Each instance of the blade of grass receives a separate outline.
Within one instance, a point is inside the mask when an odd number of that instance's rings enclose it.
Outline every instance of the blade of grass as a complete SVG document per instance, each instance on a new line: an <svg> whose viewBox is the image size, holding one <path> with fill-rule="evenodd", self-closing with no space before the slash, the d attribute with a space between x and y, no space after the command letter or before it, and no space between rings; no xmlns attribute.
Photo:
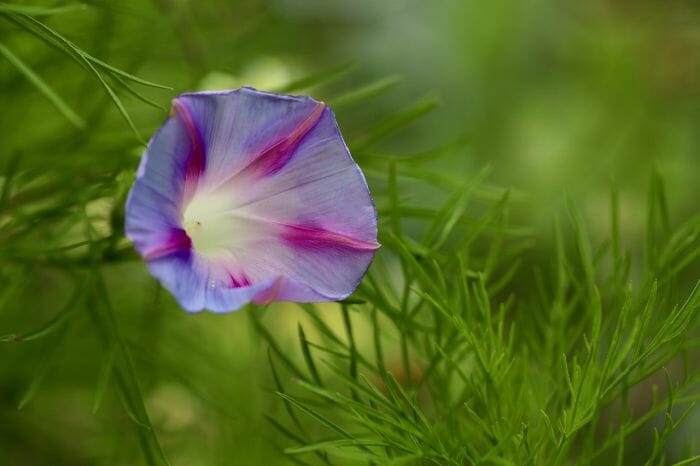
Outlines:
<svg viewBox="0 0 700 466"><path fill-rule="evenodd" d="M347 62L310 75L294 81L281 87L277 88L274 92L285 94L304 90L324 84L333 80L345 74L354 66L354 62Z"/></svg>
<svg viewBox="0 0 700 466"><path fill-rule="evenodd" d="M88 5L79 3L53 7L48 7L28 5L17 5L0 2L0 14L7 13L24 14L34 16L50 16L78 11L83 11L87 9Z"/></svg>
<svg viewBox="0 0 700 466"><path fill-rule="evenodd" d="M21 410L33 399L44 380L58 352L58 349L67 333L69 328L68 323L63 323L60 327L60 331L55 335L53 339L45 343L40 361L32 379L29 385L17 404L17 409Z"/></svg>
<svg viewBox="0 0 700 466"><path fill-rule="evenodd" d="M0 43L0 55L2 55L22 73L28 81L32 83L55 107L67 120L79 129L85 128L85 121L73 111L67 103L39 76L27 65L8 48L4 44Z"/></svg>
<svg viewBox="0 0 700 466"><path fill-rule="evenodd" d="M321 380L312 356L310 351L309 344L307 340L301 323L298 323L298 336L305 362L314 381L314 382L320 386L322 386Z"/></svg>
<svg viewBox="0 0 700 466"><path fill-rule="evenodd" d="M397 85L402 80L395 76L390 76L348 92L335 98L330 99L328 103L332 109L337 110L347 108L382 94Z"/></svg>
<svg viewBox="0 0 700 466"><path fill-rule="evenodd" d="M162 448L160 442L152 425L138 380L135 367L120 329L116 321L104 279L98 268L95 272L96 285L94 291L96 302L100 303L94 313L97 318L97 322L102 326L101 331L108 341L112 341L120 359L115 366L114 377L120 390L118 392L124 403L127 414L131 415L138 426L136 430L146 457L153 465L157 464L155 459L152 455L151 445L155 450L161 464L170 465Z"/></svg>
<svg viewBox="0 0 700 466"><path fill-rule="evenodd" d="M350 144L350 149L352 153L361 152L378 142L384 138L430 112L439 105L436 98L428 97L413 104L386 118L373 127L369 134L360 140Z"/></svg>

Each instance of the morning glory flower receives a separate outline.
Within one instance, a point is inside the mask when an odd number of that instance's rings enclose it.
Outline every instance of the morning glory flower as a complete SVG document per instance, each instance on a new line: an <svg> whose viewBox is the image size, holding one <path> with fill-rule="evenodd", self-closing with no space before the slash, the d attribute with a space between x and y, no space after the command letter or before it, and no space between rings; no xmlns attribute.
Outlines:
<svg viewBox="0 0 700 466"><path fill-rule="evenodd" d="M144 154L126 204L126 233L147 263L149 270L186 310L224 312L238 309L246 304L279 301L316 302L344 299L355 290L378 249L376 212L363 174L349 154L331 110L325 104L308 97L280 95L244 88L231 91L182 94L173 101L173 114L151 139Z"/></svg>

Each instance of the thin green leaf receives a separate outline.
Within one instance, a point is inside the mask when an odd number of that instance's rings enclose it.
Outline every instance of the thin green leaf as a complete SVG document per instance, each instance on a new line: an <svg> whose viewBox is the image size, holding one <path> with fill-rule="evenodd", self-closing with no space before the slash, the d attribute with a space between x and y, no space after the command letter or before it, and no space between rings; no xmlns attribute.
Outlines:
<svg viewBox="0 0 700 466"><path fill-rule="evenodd" d="M353 62L347 62L310 75L294 81L281 87L277 88L274 92L286 94L304 90L324 84L333 80L347 73L354 66Z"/></svg>
<svg viewBox="0 0 700 466"><path fill-rule="evenodd" d="M0 55L2 55L20 71L56 108L68 121L78 128L83 129L85 126L85 121L73 111L67 103L40 77L27 65L4 45L0 42Z"/></svg>
<svg viewBox="0 0 700 466"><path fill-rule="evenodd" d="M34 16L49 16L86 10L89 5L77 3L54 7L50 7L27 5L19 5L2 2L0 5L0 13L9 13L22 14Z"/></svg>
<svg viewBox="0 0 700 466"><path fill-rule="evenodd" d="M350 144L351 153L361 152L391 134L430 112L439 105L436 98L425 98L388 117L373 127L372 131L366 136L360 140Z"/></svg>
<svg viewBox="0 0 700 466"><path fill-rule="evenodd" d="M335 110L343 109L362 102L377 96L387 91L392 88L400 82L400 78L394 76L390 76L348 92L338 97L330 99L328 105Z"/></svg>

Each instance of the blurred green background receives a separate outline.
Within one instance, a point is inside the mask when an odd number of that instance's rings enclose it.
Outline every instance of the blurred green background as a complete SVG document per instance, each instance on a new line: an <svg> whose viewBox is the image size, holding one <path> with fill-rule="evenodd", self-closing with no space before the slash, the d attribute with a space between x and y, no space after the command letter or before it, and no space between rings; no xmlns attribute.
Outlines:
<svg viewBox="0 0 700 466"><path fill-rule="evenodd" d="M459 181L489 165L488 183L513 189L515 222L535 232L534 254L546 254L553 217L568 194L582 208L593 240L600 241L609 233L608 192L613 178L620 189L623 234L631 250L641 250L649 177L655 166L665 179L671 217L679 221L697 212L700 134L700 5L692 1L570 0L495 0L491 1L345 0L155 0L127 1L95 0L76 10L40 18L90 54L139 77L173 87L174 91L134 87L165 107L178 92L246 86L278 91L307 76L343 68L336 79L301 91L324 101L381 78L399 81L391 90L364 104L336 111L347 141L359 140L386 116L422 98L437 99L440 105L425 117L373 147L379 153L415 154L465 136L467 143L453 154L430 163L431 168ZM0 41L48 83L87 123L86 130L75 129L6 57L0 56L0 163L9 168L18 163L24 192L31 201L22 215L50 215L56 198L74 202L75 193L84 193L96 233L37 217L30 230L0 247L11 259L0 266L0 334L22 334L40 327L71 302L76 274L32 257L32 250L44 244L59 247L110 229L111 197L100 198L100 181L117 179L127 189L143 149L97 80L64 54L4 17L0 18ZM288 446L263 415L281 416L285 407L275 398L265 348L253 330L247 310L228 315L186 314L149 276L142 262L132 259L102 268L121 331L128 337L151 419L172 465L286 464L278 448ZM116 391L108 388L93 415L107 352L88 320L34 342L0 345L0 465L143 465L142 455ZM119 95L143 138L148 139L168 114L123 93ZM276 304L268 311L281 345L294 346L299 313L293 305ZM685 434L692 439L700 428L700 414L696 411ZM0 225L13 221L0 212Z"/></svg>

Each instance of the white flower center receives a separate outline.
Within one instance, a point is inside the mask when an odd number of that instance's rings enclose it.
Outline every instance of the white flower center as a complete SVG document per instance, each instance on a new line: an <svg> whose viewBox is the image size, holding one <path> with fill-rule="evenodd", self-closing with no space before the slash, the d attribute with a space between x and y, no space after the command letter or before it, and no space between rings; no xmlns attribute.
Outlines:
<svg viewBox="0 0 700 466"><path fill-rule="evenodd" d="M218 256L232 254L238 248L244 247L246 240L255 237L255 223L243 211L232 206L231 193L197 193L185 210L183 217L183 226L191 240L195 250L203 255Z"/></svg>

